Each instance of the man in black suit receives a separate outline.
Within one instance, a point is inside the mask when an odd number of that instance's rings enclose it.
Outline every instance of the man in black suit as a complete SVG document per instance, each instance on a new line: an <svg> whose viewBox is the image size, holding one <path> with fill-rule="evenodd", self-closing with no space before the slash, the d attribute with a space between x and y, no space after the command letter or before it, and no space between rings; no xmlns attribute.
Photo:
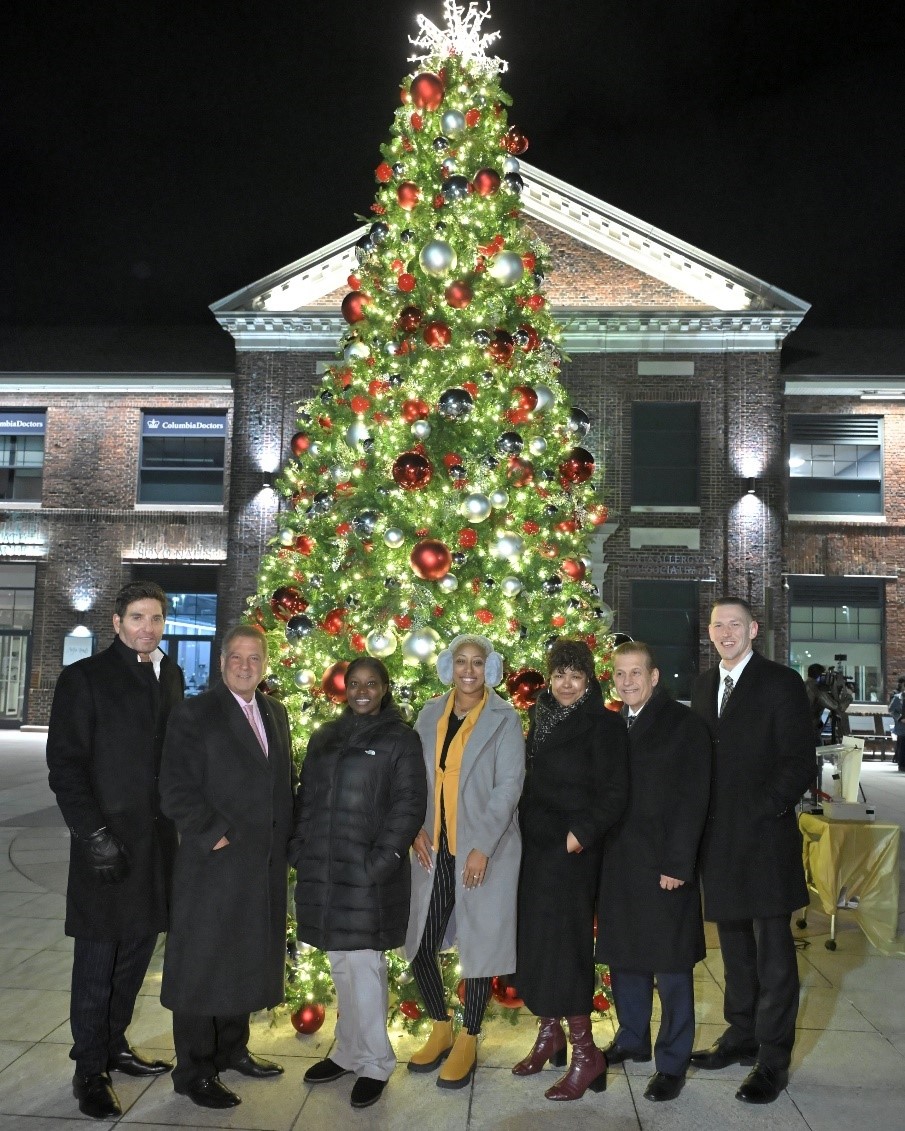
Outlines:
<svg viewBox="0 0 905 1131"><path fill-rule="evenodd" d="M51 709L47 745L49 782L71 834L65 932L75 938L70 1019L74 1042L70 1055L75 1062L74 1091L81 1112L95 1118L114 1118L122 1113L108 1073L111 1068L137 1077L170 1071L169 1063L145 1059L128 1046L125 1034L160 931L167 930L167 896L177 834L160 812L157 781L166 722L171 708L183 698L183 673L159 648L167 612L167 595L154 583L138 582L123 587L116 596L113 626L116 635L109 649L64 668L58 680Z"/></svg>
<svg viewBox="0 0 905 1131"><path fill-rule="evenodd" d="M717 923L725 971L724 1015L729 1027L712 1047L692 1053L691 1063L700 1068L719 1069L736 1062L755 1065L735 1096L748 1103L772 1103L787 1084L798 1007L799 979L789 915L808 902L795 806L813 779L815 746L807 695L799 674L752 651L759 627L747 602L730 596L714 603L708 630L722 662L695 681L691 707L708 722L715 740L709 818L702 847L701 865L706 919Z"/></svg>
<svg viewBox="0 0 905 1131"><path fill-rule="evenodd" d="M230 1069L255 1079L281 1075L282 1066L255 1056L248 1051L249 1013L275 1006L283 1000L286 949L288 844L293 828L295 778L287 713L280 703L256 690L266 671L266 639L259 629L241 624L225 634L221 652L221 682L210 691L187 701L174 711L167 732L161 775L162 808L174 821L181 836L173 883L171 922L164 962L161 1003L172 1011L177 1065L173 1073L174 1089L204 1108L228 1108L241 1099L219 1079L219 1071Z"/></svg>
<svg viewBox="0 0 905 1131"><path fill-rule="evenodd" d="M613 678L629 729L630 798L622 818L606 837L600 878L597 959L609 965L619 1028L612 1043L604 1051L609 1064L651 1060L651 1020L655 979L661 1005L661 1020L655 1049L656 1069L643 1095L653 1101L672 1101L682 1089L695 1033L693 967L706 954L699 890L696 882L698 850L706 820L711 769L711 740L706 724L684 705L677 703L659 683L659 673L648 645L634 640L617 646L612 655Z"/></svg>

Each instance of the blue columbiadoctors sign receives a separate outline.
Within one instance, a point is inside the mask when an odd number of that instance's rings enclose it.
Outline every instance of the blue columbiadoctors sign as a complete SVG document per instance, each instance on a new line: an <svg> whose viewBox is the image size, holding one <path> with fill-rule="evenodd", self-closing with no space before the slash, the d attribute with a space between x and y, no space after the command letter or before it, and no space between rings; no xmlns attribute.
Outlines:
<svg viewBox="0 0 905 1131"><path fill-rule="evenodd" d="M0 434L11 435L44 435L46 423L46 413L4 409L0 409Z"/></svg>
<svg viewBox="0 0 905 1131"><path fill-rule="evenodd" d="M143 412L142 435L146 437L186 437L225 438L227 434L227 421L225 413L219 414L180 414Z"/></svg>

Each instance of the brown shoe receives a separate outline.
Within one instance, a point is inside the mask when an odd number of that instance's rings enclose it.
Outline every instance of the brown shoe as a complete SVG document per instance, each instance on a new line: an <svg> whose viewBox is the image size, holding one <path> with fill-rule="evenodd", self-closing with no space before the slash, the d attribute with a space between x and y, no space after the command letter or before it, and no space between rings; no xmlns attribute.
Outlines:
<svg viewBox="0 0 905 1131"><path fill-rule="evenodd" d="M512 1073L518 1076L525 1076L539 1073L548 1061L555 1067L564 1067L566 1060L566 1037L558 1018L541 1017L539 1032L534 1045L528 1055L517 1063L512 1069Z"/></svg>
<svg viewBox="0 0 905 1131"><path fill-rule="evenodd" d="M588 1089L599 1093L607 1088L607 1063L604 1054L593 1042L590 1016L566 1017L569 1029L569 1039L572 1045L572 1056L569 1068L565 1075L544 1093L547 1099L568 1101L580 1099Z"/></svg>

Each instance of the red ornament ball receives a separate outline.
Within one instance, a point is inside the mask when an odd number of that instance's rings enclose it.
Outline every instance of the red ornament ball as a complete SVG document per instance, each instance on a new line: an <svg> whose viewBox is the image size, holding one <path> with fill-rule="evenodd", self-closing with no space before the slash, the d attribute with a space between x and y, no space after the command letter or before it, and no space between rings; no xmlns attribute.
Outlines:
<svg viewBox="0 0 905 1131"><path fill-rule="evenodd" d="M349 324L353 324L363 320L365 316L364 309L371 301L370 297L357 291L352 291L344 297L341 307L342 315Z"/></svg>
<svg viewBox="0 0 905 1131"><path fill-rule="evenodd" d="M580 581L585 577L586 569L584 563L577 559L567 558L561 563L560 571L573 580Z"/></svg>
<svg viewBox="0 0 905 1131"><path fill-rule="evenodd" d="M464 309L470 304L473 298L473 291L471 286L463 280L456 280L448 285L445 291L445 299L448 305L456 309Z"/></svg>
<svg viewBox="0 0 905 1131"><path fill-rule="evenodd" d="M347 609L340 607L333 609L325 615L321 623L321 627L331 636L339 635L343 629Z"/></svg>
<svg viewBox="0 0 905 1131"><path fill-rule="evenodd" d="M480 196L488 196L496 193L499 189L501 183L501 179L499 175L495 170L488 168L481 168L475 174L473 178L473 182L475 190Z"/></svg>
<svg viewBox="0 0 905 1131"><path fill-rule="evenodd" d="M409 91L412 103L421 110L436 111L444 100L444 85L438 76L428 73L422 73L415 77L410 84Z"/></svg>
<svg viewBox="0 0 905 1131"><path fill-rule="evenodd" d="M392 469L392 475L395 482L405 490L417 490L426 486L431 480L433 473L433 467L430 461L418 452L410 451L401 454L394 462Z"/></svg>
<svg viewBox="0 0 905 1131"><path fill-rule="evenodd" d="M456 990L457 996L460 1002L464 1005L465 999L465 981L464 979L459 982Z"/></svg>
<svg viewBox="0 0 905 1131"><path fill-rule="evenodd" d="M513 125L509 127L503 139L503 146L510 155L518 156L526 152L529 147L529 142L527 138L518 127Z"/></svg>
<svg viewBox="0 0 905 1131"><path fill-rule="evenodd" d="M425 327L422 334L424 341L430 348L437 349L444 349L449 346L452 340L452 331L446 323L436 320L428 323Z"/></svg>
<svg viewBox="0 0 905 1131"><path fill-rule="evenodd" d="M605 1012L609 1010L611 1002L603 992L597 992L593 998L593 1005L595 1009L600 1012Z"/></svg>
<svg viewBox="0 0 905 1131"><path fill-rule="evenodd" d="M408 399L401 405L401 417L409 424L413 423L417 420L426 418L429 414L429 406L422 399Z"/></svg>
<svg viewBox="0 0 905 1131"><path fill-rule="evenodd" d="M520 1008L525 1004L519 996L517 989L509 983L506 977L495 977L492 981L492 996L499 1005L505 1008Z"/></svg>
<svg viewBox="0 0 905 1131"><path fill-rule="evenodd" d="M294 455L299 457L309 449L312 442L311 438L306 432L299 432L294 434L290 442L291 449Z"/></svg>
<svg viewBox="0 0 905 1131"><path fill-rule="evenodd" d="M572 449L569 455L558 467L560 483L564 486L569 484L586 482L593 475L595 464L593 456L585 449L578 447Z"/></svg>
<svg viewBox="0 0 905 1131"><path fill-rule="evenodd" d="M399 1010L408 1019L413 1020L417 1020L422 1016L422 1012L417 1002L409 1000L400 1003Z"/></svg>
<svg viewBox="0 0 905 1131"><path fill-rule="evenodd" d="M295 541L295 548L297 552L305 556L309 556L313 550L316 544L315 540L311 537L307 535L299 535Z"/></svg>
<svg viewBox="0 0 905 1131"><path fill-rule="evenodd" d="M276 589L270 599L270 606L274 616L281 620L286 621L308 609L308 603L296 588L289 586L285 586Z"/></svg>
<svg viewBox="0 0 905 1131"><path fill-rule="evenodd" d="M607 709L612 711L615 713L620 713L623 706L623 701L616 699L611 699L606 701L605 705Z"/></svg>
<svg viewBox="0 0 905 1131"><path fill-rule="evenodd" d="M461 549L471 549L478 543L478 536L476 532L473 528L463 528L458 535L458 543Z"/></svg>
<svg viewBox="0 0 905 1131"><path fill-rule="evenodd" d="M465 117L466 125L470 128L474 128L479 124L481 116L480 111L476 108L471 108L466 112Z"/></svg>
<svg viewBox="0 0 905 1131"><path fill-rule="evenodd" d="M530 668L523 668L509 675L506 681L506 686L513 704L518 710L528 710L534 703L545 684L545 679L541 672Z"/></svg>
<svg viewBox="0 0 905 1131"><path fill-rule="evenodd" d="M535 390L529 386L525 385L517 385L512 388L511 393L517 400L519 407L527 412L531 412L536 408L538 401L538 396Z"/></svg>
<svg viewBox="0 0 905 1131"><path fill-rule="evenodd" d="M422 311L418 306L410 305L403 308L399 316L399 323L402 329L409 333L417 329L421 322L423 315Z"/></svg>
<svg viewBox="0 0 905 1131"><path fill-rule="evenodd" d="M407 272L399 275L397 281L398 289L404 293L408 293L414 290L416 286L416 280L414 276Z"/></svg>
<svg viewBox="0 0 905 1131"><path fill-rule="evenodd" d="M521 347L526 352L530 352L538 349L540 345L540 336L533 326L527 323L522 323L519 328L522 331L528 336L528 343Z"/></svg>
<svg viewBox="0 0 905 1131"><path fill-rule="evenodd" d="M301 1034L309 1035L318 1031L324 1022L325 1016L325 1009L323 1005L315 1003L308 1003L291 1014L291 1021L296 1031Z"/></svg>
<svg viewBox="0 0 905 1131"><path fill-rule="evenodd" d="M336 704L344 702L346 697L345 686L345 672L349 665L347 661L339 661L326 669L322 676L321 687L324 693L330 701Z"/></svg>
<svg viewBox="0 0 905 1131"><path fill-rule="evenodd" d="M417 543L410 554L410 565L414 573L423 580L434 581L439 580L448 573L452 563L450 550L442 541L426 539Z"/></svg>
<svg viewBox="0 0 905 1131"><path fill-rule="evenodd" d="M514 341L512 335L498 327L494 332L494 338L487 347L487 351L493 360L502 365L508 364L511 359L514 349Z"/></svg>
<svg viewBox="0 0 905 1131"><path fill-rule="evenodd" d="M407 211L413 210L419 202L421 197L421 192L420 188L416 183L409 181L404 181L397 188L397 200L401 208Z"/></svg>
<svg viewBox="0 0 905 1131"><path fill-rule="evenodd" d="M365 396L360 394L351 398L350 403L351 410L358 414L364 414L371 405L370 399Z"/></svg>

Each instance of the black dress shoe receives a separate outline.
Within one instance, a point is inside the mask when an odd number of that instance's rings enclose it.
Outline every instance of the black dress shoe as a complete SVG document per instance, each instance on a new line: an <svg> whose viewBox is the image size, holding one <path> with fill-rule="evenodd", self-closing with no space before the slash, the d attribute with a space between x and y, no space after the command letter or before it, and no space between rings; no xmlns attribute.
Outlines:
<svg viewBox="0 0 905 1131"><path fill-rule="evenodd" d="M754 1068L745 1079L736 1094L736 1098L746 1103L759 1104L767 1104L775 1101L788 1084L789 1075L787 1070L757 1063Z"/></svg>
<svg viewBox="0 0 905 1131"><path fill-rule="evenodd" d="M695 1067L710 1070L718 1070L735 1063L746 1065L751 1065L755 1064L759 1046L755 1043L744 1044L737 1046L730 1046L718 1041L707 1049L693 1051L690 1058L690 1063Z"/></svg>
<svg viewBox="0 0 905 1131"><path fill-rule="evenodd" d="M120 1116L122 1111L118 1098L112 1087L108 1073L97 1073L84 1076L76 1074L73 1079L73 1093L79 1102L78 1106L81 1113L96 1119L107 1119Z"/></svg>
<svg viewBox="0 0 905 1131"><path fill-rule="evenodd" d="M362 1076L357 1079L352 1090L350 1102L352 1107L357 1108L369 1107L378 1101L388 1081L374 1079Z"/></svg>
<svg viewBox="0 0 905 1131"><path fill-rule="evenodd" d="M305 1073L303 1079L305 1083L311 1084L332 1082L347 1074L350 1070L344 1069L328 1057L311 1066Z"/></svg>
<svg viewBox="0 0 905 1131"><path fill-rule="evenodd" d="M280 1064L257 1057L247 1051L240 1057L229 1063L229 1068L238 1072L243 1075L254 1078L265 1078L283 1075L284 1069Z"/></svg>
<svg viewBox="0 0 905 1131"><path fill-rule="evenodd" d="M669 1101L675 1099L681 1091L685 1083L685 1076L663 1073L658 1071L649 1079L647 1088L644 1093L645 1098L654 1101Z"/></svg>
<svg viewBox="0 0 905 1131"><path fill-rule="evenodd" d="M220 1082L219 1076L196 1079L184 1087L176 1087L175 1091L179 1094L185 1095L198 1106L215 1109L222 1109L236 1106L241 1103L241 1098Z"/></svg>
<svg viewBox="0 0 905 1131"><path fill-rule="evenodd" d="M171 1071L172 1067L171 1063L160 1060L149 1060L143 1057L130 1047L110 1057L108 1063L108 1070L116 1070L133 1077L140 1077L158 1075Z"/></svg>
<svg viewBox="0 0 905 1131"><path fill-rule="evenodd" d="M640 1063L649 1062L652 1058L651 1048L633 1050L627 1049L614 1040L607 1047L602 1050L607 1060L608 1065L614 1066L629 1060Z"/></svg>

